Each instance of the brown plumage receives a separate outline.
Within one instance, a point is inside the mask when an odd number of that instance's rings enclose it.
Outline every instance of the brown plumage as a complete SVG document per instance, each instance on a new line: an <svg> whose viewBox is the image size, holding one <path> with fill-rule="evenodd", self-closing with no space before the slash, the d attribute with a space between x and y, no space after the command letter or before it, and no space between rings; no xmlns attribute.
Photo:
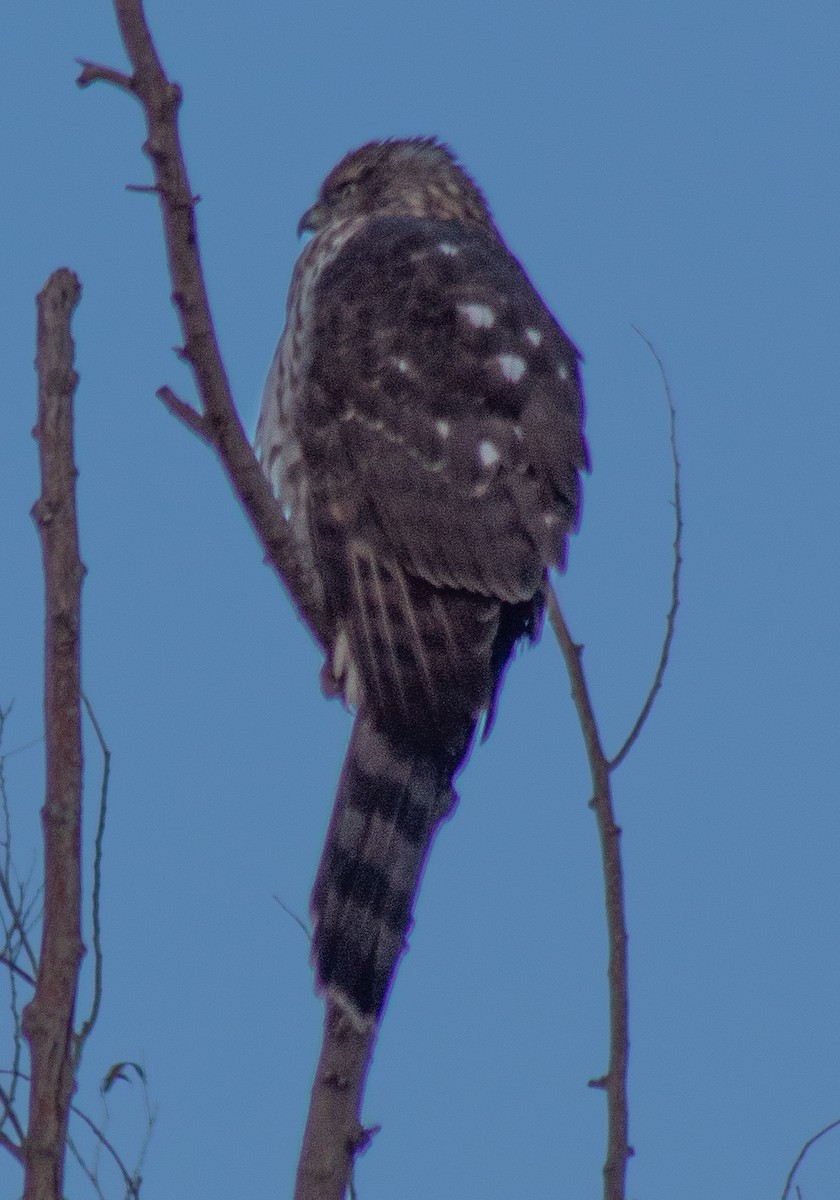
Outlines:
<svg viewBox="0 0 840 1200"><path fill-rule="evenodd" d="M320 986L329 989L362 1021L379 1019L409 927L413 902L434 831L455 800L451 781L467 755L479 719L491 719L502 676L517 640L539 634L547 570L565 565L567 535L579 522L579 473L588 466L577 352L503 243L480 191L445 146L429 138L373 142L349 154L330 172L300 226L315 233L298 260L289 293L285 328L267 380L257 436L259 455L320 588L333 631L329 667L339 689L357 713L313 894L313 955Z"/></svg>

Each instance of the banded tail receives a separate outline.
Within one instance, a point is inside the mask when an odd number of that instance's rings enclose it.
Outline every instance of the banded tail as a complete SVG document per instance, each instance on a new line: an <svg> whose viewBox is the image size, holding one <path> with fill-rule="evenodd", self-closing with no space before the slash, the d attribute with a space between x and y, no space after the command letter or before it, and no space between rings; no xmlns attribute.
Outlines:
<svg viewBox="0 0 840 1200"><path fill-rule="evenodd" d="M379 1022L412 922L413 905L436 828L451 810L456 798L451 781L467 750L473 731L471 727L453 754L410 743L381 731L362 711L355 721L311 899L314 928L312 956L320 988L330 991L363 1024Z"/></svg>

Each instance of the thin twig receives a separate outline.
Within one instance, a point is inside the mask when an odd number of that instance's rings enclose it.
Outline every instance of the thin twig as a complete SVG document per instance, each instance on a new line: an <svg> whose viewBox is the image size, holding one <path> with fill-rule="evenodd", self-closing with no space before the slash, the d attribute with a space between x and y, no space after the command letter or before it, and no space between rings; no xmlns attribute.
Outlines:
<svg viewBox="0 0 840 1200"><path fill-rule="evenodd" d="M139 1187L136 1174L132 1176L115 1148L104 1133L88 1115L75 1104L70 1104L70 1111L87 1125L98 1141L110 1155L123 1177L124 1182L131 1196L137 1196ZM147 1115L147 1131L141 1151L141 1160L148 1146L148 1141L156 1119L156 1114L152 1113L149 1103L146 1082L142 1078L145 1104ZM30 1076L23 1072L15 1072L16 1077L25 1082L30 1082ZM23 1132L13 1114L13 1122L23 1138ZM0 1069L0 1074L11 1075L12 1071ZM0 1087L0 1100L6 1094Z"/></svg>
<svg viewBox="0 0 840 1200"><path fill-rule="evenodd" d="M22 979L34 988L36 980L33 977L17 965L13 959L6 955L0 955L0 964L4 966Z"/></svg>
<svg viewBox="0 0 840 1200"><path fill-rule="evenodd" d="M0 757L0 802L3 818L3 863L0 872L0 892L9 912L11 925L7 931L6 946L12 958L16 959L18 952L13 946L13 936L17 931L20 941L20 947L28 957L33 977L37 970L36 958L27 934L26 919L27 915L22 908L23 894L19 905L15 900L11 890L11 883L14 867L12 852L12 838L11 817L5 783L4 761L17 751L4 752ZM12 709L11 703L8 708L0 711L0 746L2 743L6 721ZM18 1015L13 1005L17 1025Z"/></svg>
<svg viewBox="0 0 840 1200"><path fill-rule="evenodd" d="M133 91L133 82L130 76L113 68L97 64L90 63L82 59L75 59L82 69L77 79L78 86L84 87L94 82L107 82L125 91Z"/></svg>
<svg viewBox="0 0 840 1200"><path fill-rule="evenodd" d="M73 1021L83 947L81 937L81 869L82 749L80 690L81 591L84 571L79 555L75 489L77 472L73 455L73 397L77 381L70 321L82 291L77 277L66 268L53 272L38 297L38 330L36 364L38 379L38 414L34 434L38 442L42 492L32 509L41 542L45 589L45 803L41 812L44 844L44 914L35 993L23 1011L22 1028L30 1047L31 1069L29 1124L25 1143L24 1200L61 1200L69 1106L74 1085L72 1039Z"/></svg>
<svg viewBox="0 0 840 1200"><path fill-rule="evenodd" d="M806 1141L793 1164L787 1177L781 1199L786 1200L790 1193L794 1178L805 1157L815 1143L828 1133L840 1127L840 1119L836 1119ZM799 1195L799 1190L797 1186L797 1195Z"/></svg>
<svg viewBox="0 0 840 1200"><path fill-rule="evenodd" d="M169 386L163 386L155 393L170 413L190 429L203 441L209 445L213 445L213 435L208 423L205 418L190 405L177 396Z"/></svg>
<svg viewBox="0 0 840 1200"><path fill-rule="evenodd" d="M2 890L9 912L12 925L8 928L4 917L3 922L5 934L4 951L0 959L9 971L9 1008L12 1021L12 1081L9 1094L3 1093L5 1111L0 1126L13 1117L17 1086L17 1074L23 1054L23 1036L17 982L18 975L34 988L35 984L34 976L24 971L19 965L17 960L22 950L33 960L33 954L27 933L27 920L31 907L24 911L25 888L20 884L21 895L19 903L14 902L9 881L14 870L12 847L11 819L5 783L4 768L5 756L0 756L0 795L2 799L3 819L5 836L2 875ZM10 711L10 706L0 716L0 745L2 741L5 721Z"/></svg>
<svg viewBox="0 0 840 1200"><path fill-rule="evenodd" d="M8 759L16 755L38 746L42 745L44 740L43 735L19 746L16 746L4 753L4 759Z"/></svg>
<svg viewBox="0 0 840 1200"><path fill-rule="evenodd" d="M33 974L37 973L37 958L29 941L26 926L26 916L12 894L9 882L4 871L0 876L0 892L9 911L12 923L9 935L16 931L20 940L20 945L26 954L31 966Z"/></svg>
<svg viewBox="0 0 840 1200"><path fill-rule="evenodd" d="M92 1169L85 1160L81 1152L76 1145L74 1140L68 1133L67 1142L68 1148L95 1191L100 1200L106 1200L105 1195L100 1185L96 1169Z"/></svg>
<svg viewBox="0 0 840 1200"><path fill-rule="evenodd" d="M157 1117L157 1110L152 1110L145 1072L141 1077L143 1092L144 1104L146 1111L146 1129L143 1140L137 1155L134 1177L138 1191L142 1175L142 1168L149 1148Z"/></svg>
<svg viewBox="0 0 840 1200"><path fill-rule="evenodd" d="M94 981L90 1012L75 1038L75 1065L77 1069L84 1045L96 1022L101 1004L104 960L101 937L101 914L100 910L103 848L106 820L111 754L98 721L86 695L82 691L81 699L99 743L103 758L103 767L100 788L100 801L94 847L92 895L92 934L94 965Z"/></svg>
<svg viewBox="0 0 840 1200"><path fill-rule="evenodd" d="M301 929L309 942L311 943L312 937L311 931L303 919L279 898L276 893L272 895L276 902L286 913Z"/></svg>
<svg viewBox="0 0 840 1200"><path fill-rule="evenodd" d="M102 1146L108 1151L121 1173L125 1184L131 1196L138 1196L136 1180L131 1176L113 1145L91 1118L75 1105L71 1105L72 1113L78 1117L88 1126Z"/></svg>
<svg viewBox="0 0 840 1200"><path fill-rule="evenodd" d="M571 690L583 735L593 783L593 794L590 804L595 814L601 844L608 940L609 1039L609 1063L606 1075L591 1084L605 1090L608 1117L607 1146L604 1167L604 1200L624 1200L627 1161L633 1152L628 1141L628 1108L627 1085L629 1042L627 940L623 876L620 848L620 829L614 820L610 780L610 765L604 753L582 664L582 647L573 641L553 590L549 587L547 597L549 619L561 648L571 683Z"/></svg>
<svg viewBox="0 0 840 1200"><path fill-rule="evenodd" d="M14 1129L18 1139L18 1148L22 1159L22 1147L25 1137L24 1131L14 1108L13 1098L11 1094L6 1092L4 1088L0 1087L0 1101L2 1101L4 1108L4 1122L7 1118ZM16 1082L17 1076L13 1075L12 1080L13 1086Z"/></svg>
<svg viewBox="0 0 840 1200"><path fill-rule="evenodd" d="M676 412L664 364L651 341L634 325L634 330L647 345L660 370L669 413L670 445L673 469L673 501L675 524L673 547L673 566L671 578L671 603L666 619L665 634L654 678L644 703L634 725L618 752L610 761L610 766L613 770L620 765L636 741L649 716L656 697L662 685L675 632L677 611L679 606L681 574L683 561L682 552L683 517L682 511L681 468L676 439Z"/></svg>
<svg viewBox="0 0 840 1200"><path fill-rule="evenodd" d="M5 779L5 761L8 755L3 752L0 756L0 800L2 804L3 824L3 857L2 874L5 879L10 876L12 867L11 846L12 839L11 828L11 821ZM11 705L6 710L0 709L0 748L2 746L5 730L5 724L11 710Z"/></svg>
<svg viewBox="0 0 840 1200"><path fill-rule="evenodd" d="M15 902L10 883L15 872L12 849L12 824L5 778L5 760L9 755L0 753L0 803L3 820L3 859L0 867L1 889L9 914L10 925L6 924L5 913L2 919L5 937L3 951L0 955L0 962L8 970L9 1008L12 1025L12 1072L10 1090L0 1089L0 1097L4 1109L0 1122L0 1135L6 1148L16 1147L16 1157L23 1161L22 1143L24 1135L15 1112L17 1076L23 1053L23 1042L19 996L17 982L18 976L34 989L35 983L34 975L24 971L17 961L22 952L33 957L27 934L27 913L23 911L25 894L22 887L20 902ZM2 746L6 721L11 711L12 704L0 711L0 746ZM15 1128L18 1140L15 1144L2 1129L8 1120Z"/></svg>
<svg viewBox="0 0 840 1200"><path fill-rule="evenodd" d="M20 1146L0 1130L0 1146L4 1149L18 1161L23 1163L23 1152Z"/></svg>
<svg viewBox="0 0 840 1200"><path fill-rule="evenodd" d="M136 97L144 110L147 128L144 150L150 160L161 211L173 299L179 318L184 343L181 353L192 369L201 409L199 414L166 387L157 392L169 411L196 435L212 445L264 550L266 560L275 568L299 613L323 648L329 640L327 618L311 575L297 555L291 530L249 443L233 402L229 382L220 354L202 271L195 217L196 196L189 183L178 131L178 112L182 97L180 87L168 80L152 40L140 0L113 0L118 27L133 72L130 76L105 66L84 61L77 82L83 87L95 82L107 82Z"/></svg>

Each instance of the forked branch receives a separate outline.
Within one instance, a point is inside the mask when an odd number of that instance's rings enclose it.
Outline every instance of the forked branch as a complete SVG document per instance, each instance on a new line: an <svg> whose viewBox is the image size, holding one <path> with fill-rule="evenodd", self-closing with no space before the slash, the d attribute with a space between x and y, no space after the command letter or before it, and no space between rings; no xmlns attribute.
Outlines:
<svg viewBox="0 0 840 1200"><path fill-rule="evenodd" d="M167 79L151 38L141 0L113 0L116 19L132 71L131 75L106 66L84 61L77 82L81 87L103 81L133 95L142 106L148 132L143 148L152 165L154 185L146 189L158 195L174 303L183 336L182 356L191 365L200 407L193 408L165 386L157 393L170 412L201 438L212 445L258 539L302 617L322 646L325 642L324 617L310 576L297 557L290 531L240 422L220 353L204 282L195 219L196 198L190 186L178 133L178 112L182 98L179 86Z"/></svg>
<svg viewBox="0 0 840 1200"><path fill-rule="evenodd" d="M590 1084L604 1090L607 1104L607 1147L604 1166L604 1200L625 1200L626 1163L633 1152L628 1140L629 1116L627 1085L629 1046L628 963L623 873L620 845L621 831L614 818L610 777L611 765L604 753L582 663L582 647L572 639L554 592L550 590L548 596L548 615L562 651L571 683L572 696L583 733L593 784L593 794L590 803L596 817L601 847L608 943L609 1033L609 1063L606 1075Z"/></svg>
<svg viewBox="0 0 840 1200"><path fill-rule="evenodd" d="M564 657L571 684L571 692L581 726L593 784L591 807L595 813L601 846L608 942L609 1027L609 1063L607 1073L590 1084L606 1091L608 1128L604 1175L604 1200L625 1200L626 1164L633 1151L629 1143L629 1112L627 1088L629 1057L629 988L626 917L620 840L621 830L614 818L611 783L612 772L622 763L637 740L649 716L664 679L676 625L682 562L682 505L680 466L676 437L676 413L663 364L651 342L638 329L660 368L668 407L673 474L672 500L675 516L670 608L666 618L665 633L653 682L633 726L617 754L608 759L604 751L582 661L583 647L573 641L553 589L549 589L547 600L549 618Z"/></svg>

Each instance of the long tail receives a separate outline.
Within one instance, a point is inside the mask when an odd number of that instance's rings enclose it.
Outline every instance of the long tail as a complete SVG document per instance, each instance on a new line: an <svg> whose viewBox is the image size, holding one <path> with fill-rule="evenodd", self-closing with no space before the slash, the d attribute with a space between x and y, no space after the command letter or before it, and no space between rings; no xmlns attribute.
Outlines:
<svg viewBox="0 0 840 1200"><path fill-rule="evenodd" d="M430 749L408 746L376 728L370 719L360 712L353 727L311 900L314 929L312 955L320 987L331 992L364 1025L379 1019L411 925L413 905L436 828L455 803L452 776L466 748L466 740L456 755L435 753Z"/></svg>

